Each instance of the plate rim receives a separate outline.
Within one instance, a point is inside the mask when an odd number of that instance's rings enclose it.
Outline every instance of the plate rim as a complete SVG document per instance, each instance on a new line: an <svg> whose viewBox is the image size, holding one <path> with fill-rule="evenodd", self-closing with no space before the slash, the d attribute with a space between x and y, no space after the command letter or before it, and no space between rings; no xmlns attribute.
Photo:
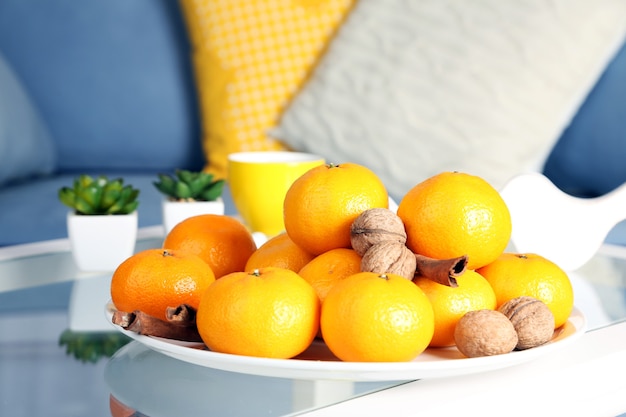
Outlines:
<svg viewBox="0 0 626 417"><path fill-rule="evenodd" d="M548 343L534 348L521 351L514 351L506 354L473 358L467 358L432 360L420 360L421 354L411 362L359 362L264 358L216 352L196 348L204 345L198 342L187 343L149 336L140 335L134 332L128 331L111 322L111 311L107 309L108 320L116 330L151 349L176 359L209 368L261 376L306 379L369 381L409 380L455 376L463 375L508 367L524 363L569 345L581 337L587 331L587 320L582 311L574 307L567 322L575 329L565 336L557 335ZM456 349L454 346L445 349Z"/></svg>

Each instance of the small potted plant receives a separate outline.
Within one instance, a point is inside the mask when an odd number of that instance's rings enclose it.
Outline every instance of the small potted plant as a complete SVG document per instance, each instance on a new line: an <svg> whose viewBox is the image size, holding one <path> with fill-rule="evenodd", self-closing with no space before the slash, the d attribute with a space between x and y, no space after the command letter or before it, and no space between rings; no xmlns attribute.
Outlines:
<svg viewBox="0 0 626 417"><path fill-rule="evenodd" d="M61 202L71 208L67 216L68 233L74 259L77 265L81 270L92 271L112 271L124 260L134 253L138 226L138 218L137 211L139 190L134 188L130 185L124 185L121 178L110 180L106 176L92 177L88 175L81 175L75 179L72 187L62 187L59 191L58 196Z"/></svg>
<svg viewBox="0 0 626 417"><path fill-rule="evenodd" d="M221 179L215 180L212 174L204 172L195 172L178 169L174 175L166 174L158 174L159 181L152 184L165 196L163 203L163 220L166 234L181 221L189 217L202 214L224 214L224 205L222 194L225 181Z"/></svg>

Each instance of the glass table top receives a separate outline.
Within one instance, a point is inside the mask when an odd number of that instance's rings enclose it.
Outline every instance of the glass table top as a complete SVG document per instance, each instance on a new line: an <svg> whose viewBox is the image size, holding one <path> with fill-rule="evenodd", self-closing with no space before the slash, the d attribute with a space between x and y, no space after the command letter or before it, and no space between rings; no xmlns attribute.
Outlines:
<svg viewBox="0 0 626 417"><path fill-rule="evenodd" d="M111 273L83 273L77 270L66 245L62 242L51 251L15 256L0 253L0 416L151 416L274 416L293 415L399 385L405 381L360 382L340 381L315 381L264 377L210 369L177 360L153 351L115 331L104 317L104 305L109 300L108 287ZM576 297L576 304L587 316L589 331L626 319L626 248L605 245L588 264L570 274ZM151 230L138 240L137 250L161 246L158 230Z"/></svg>

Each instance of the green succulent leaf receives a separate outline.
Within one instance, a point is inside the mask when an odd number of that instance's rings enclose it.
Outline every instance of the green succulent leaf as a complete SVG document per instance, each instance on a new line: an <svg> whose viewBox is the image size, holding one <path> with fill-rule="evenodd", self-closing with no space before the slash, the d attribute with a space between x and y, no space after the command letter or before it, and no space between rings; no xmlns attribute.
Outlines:
<svg viewBox="0 0 626 417"><path fill-rule="evenodd" d="M173 178L166 174L158 174L159 182L152 182L158 190L164 194L171 197L176 198L175 187L177 182Z"/></svg>
<svg viewBox="0 0 626 417"><path fill-rule="evenodd" d="M215 201L222 193L225 181L221 180L215 181L213 174L202 172L203 171L195 172L179 169L173 175L163 174L158 174L159 181L153 183L158 190L165 195L173 199L179 200Z"/></svg>
<svg viewBox="0 0 626 417"><path fill-rule="evenodd" d="M132 202L133 201L137 200L140 193L141 192L137 189L132 188L130 185L128 186L127 186L131 191L130 197L128 201Z"/></svg>
<svg viewBox="0 0 626 417"><path fill-rule="evenodd" d="M218 199L222 195L225 182L224 180L217 180L212 186L201 193L199 199L203 201L214 201Z"/></svg>
<svg viewBox="0 0 626 417"><path fill-rule="evenodd" d="M123 210L127 210L138 206L137 198L140 191L129 185L123 187L123 178L118 178L114 180L110 180L105 176L100 176L95 179L87 175L81 175L74 179L73 188L63 187L59 190L59 198L62 203L72 208L77 212L83 214L95 215L100 214L127 214L133 211L123 212Z"/></svg>
<svg viewBox="0 0 626 417"><path fill-rule="evenodd" d="M192 197L192 193L190 188L186 183L182 182L178 182L175 187L176 195L179 199L187 199Z"/></svg>
<svg viewBox="0 0 626 417"><path fill-rule="evenodd" d="M98 214L94 207L90 205L87 201L82 198L81 196L77 195L74 202L74 207L77 212L83 214L93 215L94 214Z"/></svg>
<svg viewBox="0 0 626 417"><path fill-rule="evenodd" d="M74 185L74 189L77 190L84 188L88 186L94 182L94 180L91 176L85 175L81 175L75 180Z"/></svg>
<svg viewBox="0 0 626 417"><path fill-rule="evenodd" d="M68 187L62 187L59 191L58 196L61 202L67 206L71 208L75 208L75 201L76 195L73 189L72 189Z"/></svg>
<svg viewBox="0 0 626 417"><path fill-rule="evenodd" d="M85 201L88 205L92 207L97 211L98 207L100 207L100 203L102 198L103 190L101 186L97 183L93 183L88 186L82 189L77 192L78 197Z"/></svg>
<svg viewBox="0 0 626 417"><path fill-rule="evenodd" d="M116 202L111 206L110 206L106 212L109 214L127 214L133 211L127 211L128 209L133 207L133 203L137 198L139 194L139 190L133 189L129 184L121 189L120 195ZM138 205L138 201L136 207Z"/></svg>
<svg viewBox="0 0 626 417"><path fill-rule="evenodd" d="M195 175L191 172L187 170L182 170L178 169L180 170L176 170L176 175L179 179L181 181L187 184L188 184L194 181L195 177Z"/></svg>
<svg viewBox="0 0 626 417"><path fill-rule="evenodd" d="M98 186L102 188L104 187L109 183L116 183L123 184L123 179L119 178L110 181L106 176L100 176L93 182L96 182Z"/></svg>
<svg viewBox="0 0 626 417"><path fill-rule="evenodd" d="M192 195L194 198L202 194L205 189L210 186L213 180L213 175L209 174L200 173L193 181L188 184L191 190Z"/></svg>
<svg viewBox="0 0 626 417"><path fill-rule="evenodd" d="M137 201L132 201L124 206L120 212L120 214L129 214L133 212L137 209L139 202Z"/></svg>
<svg viewBox="0 0 626 417"><path fill-rule="evenodd" d="M101 200L101 206L103 210L108 211L110 207L114 205L115 203L120 197L122 187L121 183L117 182L112 182L106 184L103 190L103 194Z"/></svg>

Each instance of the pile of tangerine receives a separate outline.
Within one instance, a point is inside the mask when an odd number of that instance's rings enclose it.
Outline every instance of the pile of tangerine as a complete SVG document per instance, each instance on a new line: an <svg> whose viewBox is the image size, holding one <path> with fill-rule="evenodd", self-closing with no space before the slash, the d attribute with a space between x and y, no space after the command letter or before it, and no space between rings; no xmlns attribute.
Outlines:
<svg viewBox="0 0 626 417"><path fill-rule="evenodd" d="M310 170L294 182L284 201L285 233L275 236L257 249L250 232L235 218L219 215L195 216L180 223L167 235L161 249L151 249L134 255L121 264L113 274L110 296L117 309L123 311L139 310L162 319L167 308L186 304L196 309L198 332L209 349L218 352L269 358L291 358L305 351L315 338L321 338L340 360L386 362L411 361L428 347L454 346L453 332L457 322L467 311L497 308L510 299L524 295L537 298L546 303L555 316L555 329L566 322L573 308L573 291L567 275L555 264L540 256L505 253L511 232L511 219L506 205L496 190L482 178L459 172L443 172L417 184L401 200L397 211L407 233L406 245L411 251L436 259L448 259L464 255L468 257L468 269L457 279L458 287L449 287L418 276L412 281L390 273L360 272L361 257L350 246L350 226L359 215L368 209L388 207L388 194L382 182L370 169L356 163L322 165Z"/></svg>

